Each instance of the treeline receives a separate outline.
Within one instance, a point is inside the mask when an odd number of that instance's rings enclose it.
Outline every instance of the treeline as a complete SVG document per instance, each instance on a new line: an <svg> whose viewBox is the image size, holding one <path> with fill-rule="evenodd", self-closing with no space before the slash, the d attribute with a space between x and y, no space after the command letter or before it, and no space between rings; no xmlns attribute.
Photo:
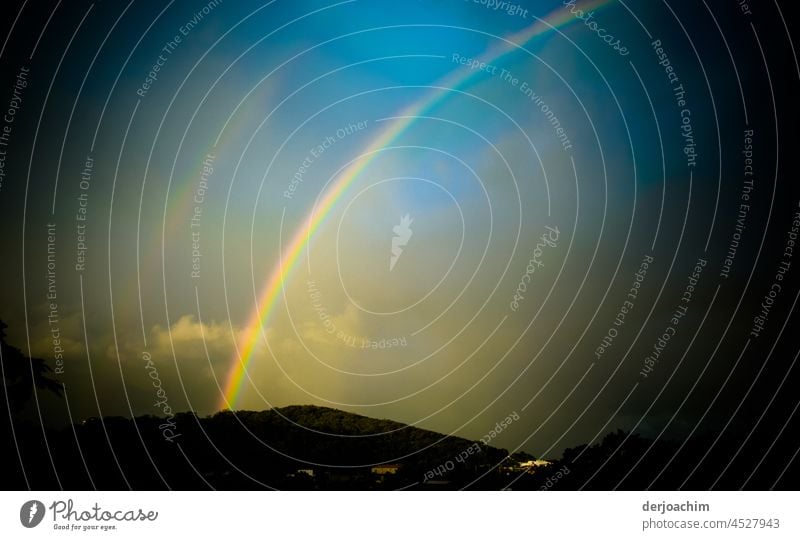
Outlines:
<svg viewBox="0 0 800 540"><path fill-rule="evenodd" d="M22 422L14 427L16 439L4 438L4 454L11 469L4 479L5 489L154 489L524 489L528 490L623 489L761 489L790 489L791 469L784 473L788 460L776 457L793 455L784 443L772 447L771 455L759 454L754 445L738 446L728 438L712 446L713 438L694 438L681 448L681 442L666 440L655 441L620 431L608 435L594 445L567 449L558 461L526 471L517 465L534 457L524 454L509 456L507 451L457 437L452 437L386 420L379 420L324 407L295 406L263 411L222 412L203 418L189 412L174 416L177 436L170 441L162 435L163 418L153 417L91 419L55 432ZM13 465L18 454L25 468Z"/></svg>

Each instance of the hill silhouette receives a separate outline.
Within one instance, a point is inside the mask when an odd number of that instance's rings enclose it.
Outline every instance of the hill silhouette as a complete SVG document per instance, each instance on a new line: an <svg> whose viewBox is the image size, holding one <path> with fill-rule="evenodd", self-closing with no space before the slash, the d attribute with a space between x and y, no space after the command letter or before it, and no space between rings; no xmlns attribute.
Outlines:
<svg viewBox="0 0 800 540"><path fill-rule="evenodd" d="M170 421L154 416L93 418L57 431L21 423L14 429L26 475L20 469L5 476L6 488L61 489L492 489L648 489L768 488L778 478L777 488L789 489L791 473L782 474L786 461L758 460L749 446L741 451L728 440L712 445L712 437L697 437L687 444L669 440L655 441L621 431L611 433L593 445L567 449L560 459L528 469L519 465L534 458L524 453L509 455L508 451L458 437L449 436L383 419L375 419L334 409L308 405L256 411L221 412L204 418L192 413L179 413ZM12 438L4 438L5 456L15 456L17 449ZM778 448L776 458L789 449Z"/></svg>
<svg viewBox="0 0 800 540"><path fill-rule="evenodd" d="M170 423L156 416L92 418L61 430L46 432L54 467L48 467L50 459L39 428L21 425L16 430L31 487L35 489L58 488L58 484L71 489L202 489L315 488L356 489L413 487L422 484L428 471L449 463L455 464L447 473L447 481L454 487L464 485L508 456L509 452L457 437L449 436L387 420L371 418L334 409L307 405L259 411L222 412L202 418L192 413L177 413ZM462 462L455 459L471 446L473 451ZM24 488L25 477L14 478L17 487ZM387 466L391 472L372 470ZM437 480L444 481L443 475L436 475Z"/></svg>

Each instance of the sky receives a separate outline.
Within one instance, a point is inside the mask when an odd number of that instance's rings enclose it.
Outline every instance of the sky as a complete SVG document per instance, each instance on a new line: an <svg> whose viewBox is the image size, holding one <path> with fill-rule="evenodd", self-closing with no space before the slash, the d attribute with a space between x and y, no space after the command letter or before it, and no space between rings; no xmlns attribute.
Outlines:
<svg viewBox="0 0 800 540"><path fill-rule="evenodd" d="M171 410L258 410L295 404L316 404L477 439L514 411L521 417L495 441L498 446L549 456L618 428L675 437L729 427L747 432L760 412L792 401L785 382L798 347L790 331L798 280L794 268L776 277L787 256L798 206L797 165L790 160L797 134L785 119L796 117L796 62L775 4L744 14L734 2L710 1L699 5L648 1L522 2L497 10L494 3L463 0L250 2L180 0L164 2L4 2L1 100L6 132L0 206L4 262L0 267L0 318L8 324L8 342L49 362L66 389L66 399L39 395L44 421L54 426L94 416L159 414L150 366L154 365ZM771 302L766 322L756 323L766 296Z"/></svg>

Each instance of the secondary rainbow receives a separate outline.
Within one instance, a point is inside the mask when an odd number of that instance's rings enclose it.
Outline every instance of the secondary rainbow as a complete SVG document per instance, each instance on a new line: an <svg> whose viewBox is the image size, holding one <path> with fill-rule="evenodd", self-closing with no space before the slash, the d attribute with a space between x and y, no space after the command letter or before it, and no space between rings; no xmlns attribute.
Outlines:
<svg viewBox="0 0 800 540"><path fill-rule="evenodd" d="M219 407L221 409L233 409L238 401L262 329L273 313L286 283L310 240L339 200L380 149L390 144L413 122L415 116L419 116L432 107L447 95L447 89L455 89L467 81L480 71L465 67L455 70L434 85L439 88L433 89L430 94L404 109L363 152L364 158L356 161L343 171L304 221L305 225L297 230L285 249L265 285L249 319L231 362ZM476 60L480 62L491 63L535 38L578 19L568 8L563 8L506 38ZM607 4L612 0L595 0L581 4L582 11L593 10Z"/></svg>

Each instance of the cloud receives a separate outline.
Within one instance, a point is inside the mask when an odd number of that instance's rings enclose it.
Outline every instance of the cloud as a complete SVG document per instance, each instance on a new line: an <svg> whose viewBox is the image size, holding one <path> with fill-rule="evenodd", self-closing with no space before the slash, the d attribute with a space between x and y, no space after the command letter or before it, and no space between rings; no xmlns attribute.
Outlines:
<svg viewBox="0 0 800 540"><path fill-rule="evenodd" d="M232 346L231 326L227 323L212 322L208 324L199 322L194 315L189 314L181 316L169 329L157 324L153 326L150 333L153 345L158 348L170 348L170 339L176 347L186 347L201 346L204 341L213 348L228 346Z"/></svg>
<svg viewBox="0 0 800 540"><path fill-rule="evenodd" d="M319 316L314 319L304 321L300 326L298 332L302 339L320 345L341 345L343 341L354 337L358 340L364 336L363 320L359 311L353 304L347 304L341 313L334 315L319 311Z"/></svg>
<svg viewBox="0 0 800 540"><path fill-rule="evenodd" d="M245 329L234 325L229 321L200 322L192 313L182 316L168 328L161 325L155 325L151 328L150 335L149 351L154 357L171 358L174 350L179 366L186 362L199 362L204 365L208 362L213 366L227 367L231 359L236 353L236 345L241 348L247 336ZM263 357L266 348L260 335L255 344L253 355L257 357ZM264 331L268 339L272 334L272 329L268 328Z"/></svg>

